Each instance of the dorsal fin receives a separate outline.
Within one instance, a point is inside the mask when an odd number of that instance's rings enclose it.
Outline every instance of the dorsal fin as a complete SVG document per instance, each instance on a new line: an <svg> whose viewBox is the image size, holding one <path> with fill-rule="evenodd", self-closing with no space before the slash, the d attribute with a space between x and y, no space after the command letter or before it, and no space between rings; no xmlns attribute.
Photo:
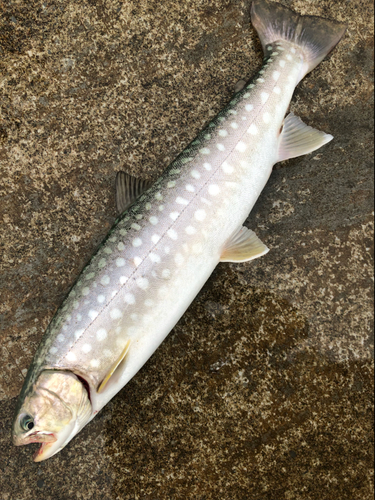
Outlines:
<svg viewBox="0 0 375 500"><path fill-rule="evenodd" d="M116 191L116 207L119 214L123 213L126 209L130 207L139 196L151 186L152 181L148 180L139 179L123 171L118 171L116 177L115 185Z"/></svg>

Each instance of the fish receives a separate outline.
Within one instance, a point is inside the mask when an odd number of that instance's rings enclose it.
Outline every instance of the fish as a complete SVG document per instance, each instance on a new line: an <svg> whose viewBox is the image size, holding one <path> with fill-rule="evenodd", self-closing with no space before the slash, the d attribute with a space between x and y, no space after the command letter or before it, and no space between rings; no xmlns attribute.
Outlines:
<svg viewBox="0 0 375 500"><path fill-rule="evenodd" d="M170 165L156 182L138 179L120 171L116 177L116 204L120 215L102 244L82 272L48 326L29 369L17 403L12 431L14 445L41 443L33 458L37 462L50 458L66 446L143 366L179 320L213 271L220 262L247 262L267 254L268 248L252 230L243 225L268 180L275 163L312 152L331 141L333 137L309 126L288 110L295 88L304 76L315 68L333 49L343 36L346 28L342 23L315 16L301 16L283 5L265 0L255 0L251 6L251 21L259 36L264 52L263 66L254 79L235 94L229 103Z"/></svg>

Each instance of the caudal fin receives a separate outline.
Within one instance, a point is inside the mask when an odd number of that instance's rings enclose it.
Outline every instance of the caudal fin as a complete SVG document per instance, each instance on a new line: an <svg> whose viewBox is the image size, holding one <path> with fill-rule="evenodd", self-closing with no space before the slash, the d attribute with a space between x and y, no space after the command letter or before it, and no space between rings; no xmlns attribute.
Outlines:
<svg viewBox="0 0 375 500"><path fill-rule="evenodd" d="M288 8L280 4L266 0L255 0L252 5L251 14L252 23L259 35L263 48L266 54L266 46L275 42L284 40L292 43L302 49L304 56L305 67L301 78L319 64L331 51L341 39L345 32L346 26L338 22L331 20L315 16L301 16Z"/></svg>

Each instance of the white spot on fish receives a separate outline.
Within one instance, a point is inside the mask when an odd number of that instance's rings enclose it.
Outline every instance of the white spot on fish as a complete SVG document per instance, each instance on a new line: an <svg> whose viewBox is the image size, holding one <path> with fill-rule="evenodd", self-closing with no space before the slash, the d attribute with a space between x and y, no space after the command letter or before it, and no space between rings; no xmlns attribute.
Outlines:
<svg viewBox="0 0 375 500"><path fill-rule="evenodd" d="M268 124L271 120L271 116L270 113L266 112L263 115L263 121Z"/></svg>
<svg viewBox="0 0 375 500"><path fill-rule="evenodd" d="M121 235L124 236L127 234L127 230L123 229L121 229L120 232Z"/></svg>
<svg viewBox="0 0 375 500"><path fill-rule="evenodd" d="M281 91L280 87L276 87L278 86L274 87L273 92L277 94L280 94L281 92Z"/></svg>
<svg viewBox="0 0 375 500"><path fill-rule="evenodd" d="M232 166L226 162L223 162L222 167L224 173L229 174L233 173L234 171L234 170L233 166Z"/></svg>
<svg viewBox="0 0 375 500"><path fill-rule="evenodd" d="M190 162L193 161L194 158L190 157L186 158L183 158L181 161L182 164L185 164Z"/></svg>
<svg viewBox="0 0 375 500"><path fill-rule="evenodd" d="M155 195L155 199L159 200L160 202L163 198L163 195L159 192L158 191Z"/></svg>
<svg viewBox="0 0 375 500"><path fill-rule="evenodd" d="M151 216L149 219L150 223L153 225L157 225L158 223L158 218L155 216Z"/></svg>
<svg viewBox="0 0 375 500"><path fill-rule="evenodd" d="M58 350L56 347L51 347L49 351L51 354L56 354Z"/></svg>
<svg viewBox="0 0 375 500"><path fill-rule="evenodd" d="M124 243L120 242L121 243L118 243L117 247L119 251L123 251L125 248L125 247Z"/></svg>
<svg viewBox="0 0 375 500"><path fill-rule="evenodd" d="M97 299L98 303L102 304L103 303L105 302L105 296L101 294L99 295L98 295Z"/></svg>
<svg viewBox="0 0 375 500"><path fill-rule="evenodd" d="M229 110L229 112L227 113L234 115L234 116L237 115L237 111L233 110Z"/></svg>
<svg viewBox="0 0 375 500"><path fill-rule="evenodd" d="M261 95L261 100L263 105L266 101L267 103L268 97L269 99L269 94L265 92L262 92Z"/></svg>
<svg viewBox="0 0 375 500"><path fill-rule="evenodd" d="M92 273L87 274L85 278L85 280L89 280L95 277L95 273L94 272L90 272Z"/></svg>
<svg viewBox="0 0 375 500"><path fill-rule="evenodd" d="M266 82L265 81L265 79L263 78L259 78L258 77L257 82L262 83Z"/></svg>
<svg viewBox="0 0 375 500"><path fill-rule="evenodd" d="M167 254L171 253L170 252L170 247L169 246L165 246L164 248L164 252Z"/></svg>
<svg viewBox="0 0 375 500"><path fill-rule="evenodd" d="M196 229L192 226L188 226L185 229L185 231L188 235L192 235L196 233Z"/></svg>
<svg viewBox="0 0 375 500"><path fill-rule="evenodd" d="M135 238L132 243L133 248L134 247L138 247L142 245L142 240L139 238Z"/></svg>
<svg viewBox="0 0 375 500"><path fill-rule="evenodd" d="M146 307L152 307L154 305L154 301L150 299L146 299L144 303Z"/></svg>
<svg viewBox="0 0 375 500"><path fill-rule="evenodd" d="M271 55L272 56L278 55L278 52L272 52Z"/></svg>
<svg viewBox="0 0 375 500"><path fill-rule="evenodd" d="M208 191L211 196L215 196L219 194L220 193L220 189L218 185L214 184L213 184L208 187Z"/></svg>
<svg viewBox="0 0 375 500"><path fill-rule="evenodd" d="M272 76L275 82L276 81L278 80L280 76L280 72L276 71L273 71Z"/></svg>
<svg viewBox="0 0 375 500"><path fill-rule="evenodd" d="M205 147L207 148L203 148L199 150L200 153L206 155L210 154L210 152L211 152L209 148Z"/></svg>
<svg viewBox="0 0 375 500"><path fill-rule="evenodd" d="M165 208L164 205L160 205L159 204L158 209L161 213L164 209Z"/></svg>
<svg viewBox="0 0 375 500"><path fill-rule="evenodd" d="M160 263L161 259L160 256L154 253L150 253L149 256L150 260L155 263Z"/></svg>
<svg viewBox="0 0 375 500"><path fill-rule="evenodd" d="M252 95L248 92L244 94L243 97L245 99L247 99L248 98Z"/></svg>
<svg viewBox="0 0 375 500"><path fill-rule="evenodd" d="M160 238L160 236L156 234L154 234L153 236L152 234L151 241L155 244L157 244L159 242Z"/></svg>
<svg viewBox="0 0 375 500"><path fill-rule="evenodd" d="M119 280L120 284L120 285L124 285L128 280L129 279L125 276L120 276Z"/></svg>
<svg viewBox="0 0 375 500"><path fill-rule="evenodd" d="M118 319L122 317L123 315L121 311L117 308L115 308L110 311L110 315L111 319Z"/></svg>
<svg viewBox="0 0 375 500"><path fill-rule="evenodd" d="M92 350L92 346L89 344L87 343L82 346L82 351L87 354L88 353Z"/></svg>
<svg viewBox="0 0 375 500"><path fill-rule="evenodd" d="M107 332L103 327L96 332L96 337L98 341L102 341L106 339L107 337Z"/></svg>
<svg viewBox="0 0 375 500"><path fill-rule="evenodd" d="M101 284L105 286L109 284L110 282L110 277L108 275L104 275L101 279Z"/></svg>
<svg viewBox="0 0 375 500"><path fill-rule="evenodd" d="M279 63L280 67L285 67L286 61L284 60L280 60Z"/></svg>
<svg viewBox="0 0 375 500"><path fill-rule="evenodd" d="M200 179L201 175L197 170L192 170L191 172L191 176L196 179Z"/></svg>
<svg viewBox="0 0 375 500"><path fill-rule="evenodd" d="M145 204L145 208L146 210L150 210L152 207L151 202L150 204L149 202Z"/></svg>
<svg viewBox="0 0 375 500"><path fill-rule="evenodd" d="M176 181L170 181L167 183L167 187L170 188L171 188L175 187L176 183Z"/></svg>
<svg viewBox="0 0 375 500"><path fill-rule="evenodd" d="M255 124L254 123L252 124L251 125L248 130L248 133L252 135L256 135L258 132L258 130Z"/></svg>
<svg viewBox="0 0 375 500"><path fill-rule="evenodd" d="M195 192L195 190L194 186L190 185L192 184L187 184L185 187L185 189L189 192Z"/></svg>
<svg viewBox="0 0 375 500"><path fill-rule="evenodd" d="M56 338L58 342L63 342L65 340L65 336L61 334L59 334Z"/></svg>
<svg viewBox="0 0 375 500"><path fill-rule="evenodd" d="M111 351L108 349L104 349L103 354L105 357L110 358L112 355L112 351Z"/></svg>
<svg viewBox="0 0 375 500"><path fill-rule="evenodd" d="M86 296L90 293L90 289L88 287L84 287L82 290L82 295Z"/></svg>
<svg viewBox="0 0 375 500"><path fill-rule="evenodd" d="M245 107L246 111L250 112L251 111L255 108L254 107L252 104L247 104Z"/></svg>
<svg viewBox="0 0 375 500"><path fill-rule="evenodd" d="M125 259L123 258L117 258L116 261L116 265L117 267L121 267L125 266Z"/></svg>
<svg viewBox="0 0 375 500"><path fill-rule="evenodd" d="M289 54L287 54L286 58L290 61L294 58Z"/></svg>
<svg viewBox="0 0 375 500"><path fill-rule="evenodd" d="M170 218L174 221L176 221L179 216L179 212L171 212L169 215Z"/></svg>
<svg viewBox="0 0 375 500"><path fill-rule="evenodd" d="M204 163L203 166L207 171L211 171L212 169L212 167L210 163Z"/></svg>
<svg viewBox="0 0 375 500"><path fill-rule="evenodd" d="M195 219L199 221L203 221L206 217L206 213L205 210L201 209L199 209L195 211L194 215Z"/></svg>
<svg viewBox="0 0 375 500"><path fill-rule="evenodd" d="M112 254L112 249L108 247L107 247L103 249L104 253L109 254L107 255Z"/></svg>
<svg viewBox="0 0 375 500"><path fill-rule="evenodd" d="M131 226L132 229L139 231L141 228L141 226L140 225L136 223L132 223Z"/></svg>
<svg viewBox="0 0 375 500"><path fill-rule="evenodd" d="M100 361L96 359L92 359L90 362L91 367L96 368L98 368L100 365Z"/></svg>
<svg viewBox="0 0 375 500"><path fill-rule="evenodd" d="M177 240L178 238L178 236L175 230L174 229L170 229L169 231L168 229L167 235L173 240Z"/></svg>
<svg viewBox="0 0 375 500"><path fill-rule="evenodd" d="M296 53L296 49L293 47L292 46L291 51L294 55Z"/></svg>
<svg viewBox="0 0 375 500"><path fill-rule="evenodd" d="M79 339L84 332L86 330L82 329L78 329L80 330L76 330L74 333L74 335L75 339Z"/></svg>
<svg viewBox="0 0 375 500"><path fill-rule="evenodd" d="M247 146L243 141L239 141L235 148L235 149L240 152L245 152L247 148Z"/></svg>
<svg viewBox="0 0 375 500"><path fill-rule="evenodd" d="M226 130L222 129L218 131L218 133L220 137L224 137L228 136L228 132Z"/></svg>
<svg viewBox="0 0 375 500"><path fill-rule="evenodd" d="M231 128L236 129L238 129L239 126L238 125L236 122L233 122L230 124Z"/></svg>
<svg viewBox="0 0 375 500"><path fill-rule="evenodd" d="M137 286L143 290L146 290L149 286L149 280L148 282L147 278L141 277L142 278L138 278L136 281Z"/></svg>
<svg viewBox="0 0 375 500"><path fill-rule="evenodd" d="M137 257L134 257L133 261L136 267L137 267L142 263L142 259L140 257L136 256Z"/></svg>
<svg viewBox="0 0 375 500"><path fill-rule="evenodd" d="M225 151L225 146L223 144L219 143L216 145L216 146L219 151Z"/></svg>
<svg viewBox="0 0 375 500"><path fill-rule="evenodd" d="M95 320L99 313L98 312L94 310L90 310L88 314L89 318L93 321Z"/></svg>
<svg viewBox="0 0 375 500"><path fill-rule="evenodd" d="M134 295L130 293L126 293L124 297L124 302L130 305L135 304L135 299Z"/></svg>
<svg viewBox="0 0 375 500"><path fill-rule="evenodd" d="M176 199L176 203L182 205L188 205L189 201L181 197L177 197Z"/></svg>
<svg viewBox="0 0 375 500"><path fill-rule="evenodd" d="M76 355L72 352L68 352L66 356L66 359L69 361L76 361Z"/></svg>

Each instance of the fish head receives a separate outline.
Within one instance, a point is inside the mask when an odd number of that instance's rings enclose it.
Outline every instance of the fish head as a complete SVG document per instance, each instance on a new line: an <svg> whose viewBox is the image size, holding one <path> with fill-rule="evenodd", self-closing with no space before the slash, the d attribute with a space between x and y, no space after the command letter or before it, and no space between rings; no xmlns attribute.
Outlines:
<svg viewBox="0 0 375 500"><path fill-rule="evenodd" d="M44 370L40 374L28 392L19 403L13 423L13 443L18 446L34 443L41 443L41 447L36 452L33 457L35 463L44 460L59 452L82 428L88 421L92 415L92 408L87 390L79 378L70 371Z"/></svg>

